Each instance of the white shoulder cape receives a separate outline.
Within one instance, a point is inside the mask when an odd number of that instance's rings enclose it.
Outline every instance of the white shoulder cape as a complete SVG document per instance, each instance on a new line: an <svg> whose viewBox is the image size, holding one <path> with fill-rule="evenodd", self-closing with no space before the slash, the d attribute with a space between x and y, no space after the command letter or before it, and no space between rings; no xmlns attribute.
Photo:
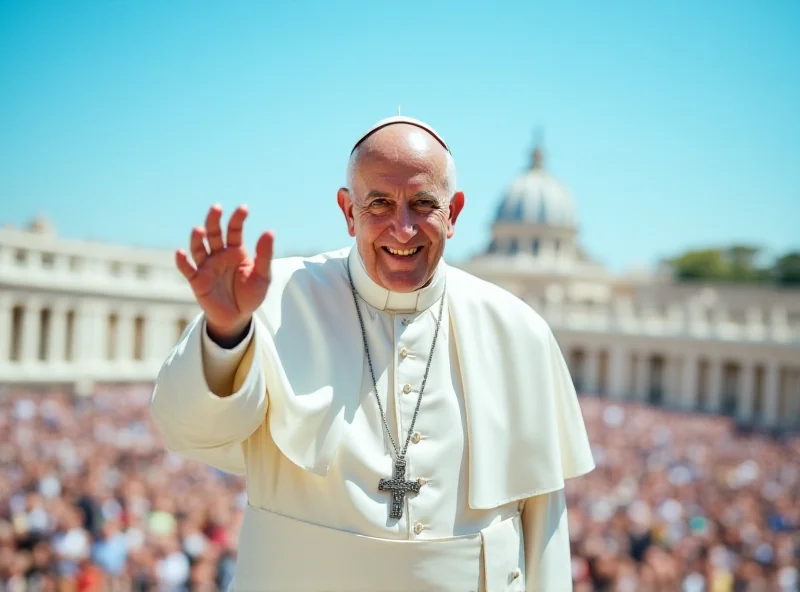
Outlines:
<svg viewBox="0 0 800 592"><path fill-rule="evenodd" d="M469 503L473 509L485 509L563 488L564 480L590 472L595 466L577 397L565 361L549 327L537 313L516 297L498 287L442 262L447 274L448 301L464 387L470 460ZM375 396L361 390L364 355L359 324L345 267L350 248L307 258L288 258L272 261L272 281L266 301L256 314L256 330L250 354L261 359L269 395L267 419L273 440L285 456L302 468L325 476L362 397Z"/></svg>

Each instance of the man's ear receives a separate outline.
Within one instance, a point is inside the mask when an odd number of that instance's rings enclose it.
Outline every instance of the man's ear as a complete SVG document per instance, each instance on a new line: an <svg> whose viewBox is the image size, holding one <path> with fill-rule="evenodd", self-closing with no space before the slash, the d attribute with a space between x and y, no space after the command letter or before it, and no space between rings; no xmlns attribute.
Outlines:
<svg viewBox="0 0 800 592"><path fill-rule="evenodd" d="M353 201L349 191L347 188L341 187L337 193L337 202L345 218L347 225L348 233L351 237L355 237L355 227L353 213Z"/></svg>
<svg viewBox="0 0 800 592"><path fill-rule="evenodd" d="M454 227L457 219L465 204L465 197L463 192L459 191L452 196L449 205L448 229L447 236L448 239L452 237L454 233Z"/></svg>

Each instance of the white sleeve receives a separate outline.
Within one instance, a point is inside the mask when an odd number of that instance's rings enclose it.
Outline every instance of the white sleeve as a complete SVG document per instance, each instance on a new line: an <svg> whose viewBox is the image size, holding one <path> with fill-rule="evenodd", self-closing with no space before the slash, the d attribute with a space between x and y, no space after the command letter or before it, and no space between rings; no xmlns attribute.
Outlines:
<svg viewBox="0 0 800 592"><path fill-rule="evenodd" d="M254 333L255 319L251 321L249 331L245 339L234 348L226 349L220 346L212 340L208 334L207 323L203 318L202 327L202 355L204 375L210 391L222 397L230 395L234 376L245 352L250 343Z"/></svg>
<svg viewBox="0 0 800 592"><path fill-rule="evenodd" d="M242 444L261 424L265 418L268 405L266 383L259 353L261 331L268 331L254 315L251 340L238 349L225 351L209 340L213 348L204 345L205 323L201 313L188 327L161 367L151 399L150 413L165 441L166 448L193 460L197 460L231 473L241 474L246 471ZM242 360L242 354L254 347L249 366L238 390L227 396L215 394L206 378L207 373L213 382L220 383L227 371L231 377ZM204 368L206 360L210 367Z"/></svg>
<svg viewBox="0 0 800 592"><path fill-rule="evenodd" d="M532 497L525 500L522 513L522 523L525 552L526 592L547 592L552 591L569 592L573 590L571 557L566 502L564 488L553 492Z"/></svg>

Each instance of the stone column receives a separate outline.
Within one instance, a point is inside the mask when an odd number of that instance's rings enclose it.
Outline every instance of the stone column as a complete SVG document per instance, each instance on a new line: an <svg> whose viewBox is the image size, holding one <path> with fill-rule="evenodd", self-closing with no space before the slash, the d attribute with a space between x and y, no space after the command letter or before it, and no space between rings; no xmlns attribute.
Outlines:
<svg viewBox="0 0 800 592"><path fill-rule="evenodd" d="M78 364L89 357L88 339L91 333L91 328L90 324L91 314L89 307L86 306L85 301L81 300L75 310L74 317L72 356L73 361Z"/></svg>
<svg viewBox="0 0 800 592"><path fill-rule="evenodd" d="M737 394L738 401L737 408L737 418L742 421L747 422L751 421L753 417L755 393L755 364L750 360L743 360L740 365L741 371L739 387L739 391Z"/></svg>
<svg viewBox="0 0 800 592"><path fill-rule="evenodd" d="M118 329L116 350L117 354L115 362L129 363L133 361L135 330L134 326L135 318L135 312L127 306L119 307L118 316Z"/></svg>
<svg viewBox="0 0 800 592"><path fill-rule="evenodd" d="M598 395L599 359L599 351L593 348L587 347L585 350L585 362L586 364L584 374L584 392L590 395Z"/></svg>
<svg viewBox="0 0 800 592"><path fill-rule="evenodd" d="M721 407L722 373L722 365L721 360L714 358L710 358L709 362L707 409L715 413L720 411Z"/></svg>
<svg viewBox="0 0 800 592"><path fill-rule="evenodd" d="M778 362L774 360L769 360L765 366L764 397L764 406L763 423L769 426L774 426L778 423L779 415L780 381L780 367Z"/></svg>
<svg viewBox="0 0 800 592"><path fill-rule="evenodd" d="M665 406L673 408L680 407L681 403L680 390L680 370L681 362L680 358L671 353L666 353L664 360L664 367L663 388L664 394L663 401Z"/></svg>
<svg viewBox="0 0 800 592"><path fill-rule="evenodd" d="M41 304L39 300L35 298L27 298L24 303L24 309L22 327L22 341L21 362L25 363L34 362L38 359L38 354L40 323L40 314Z"/></svg>
<svg viewBox="0 0 800 592"><path fill-rule="evenodd" d="M682 360L681 370L680 393L681 407L686 410L692 410L696 408L698 403L698 380L699 360L697 354L686 354Z"/></svg>
<svg viewBox="0 0 800 592"><path fill-rule="evenodd" d="M143 360L154 360L161 357L163 336L163 313L160 308L153 307L149 307L145 317L144 330L145 334Z"/></svg>
<svg viewBox="0 0 800 592"><path fill-rule="evenodd" d="M48 336L47 334L48 344L47 349L50 361L58 364L64 362L66 358L66 331L68 306L64 301L58 300L51 306L50 329Z"/></svg>
<svg viewBox="0 0 800 592"><path fill-rule="evenodd" d="M82 300L76 312L75 343L75 359L80 362L95 361L105 358L106 342L106 331L105 325L108 312L106 304L100 300L87 299Z"/></svg>
<svg viewBox="0 0 800 592"><path fill-rule="evenodd" d="M0 363L6 364L10 361L12 341L13 321L13 311L14 303L10 293L0 293Z"/></svg>
<svg viewBox="0 0 800 592"><path fill-rule="evenodd" d="M628 390L627 379L629 352L624 348L620 346L616 346L609 349L609 356L608 393L610 398L617 399L622 399L626 398Z"/></svg>
<svg viewBox="0 0 800 592"><path fill-rule="evenodd" d="M638 401L645 401L648 399L650 380L649 353L640 350L637 354L635 372L634 399Z"/></svg>
<svg viewBox="0 0 800 592"><path fill-rule="evenodd" d="M174 336L176 323L170 310L162 307L150 307L147 312L147 316L145 320L145 341L144 360L163 360L176 341Z"/></svg>

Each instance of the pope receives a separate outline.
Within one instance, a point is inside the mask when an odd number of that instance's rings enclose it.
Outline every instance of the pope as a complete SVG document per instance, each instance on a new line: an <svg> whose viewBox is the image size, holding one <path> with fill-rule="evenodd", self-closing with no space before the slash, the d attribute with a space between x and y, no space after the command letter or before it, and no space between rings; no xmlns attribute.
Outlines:
<svg viewBox="0 0 800 592"><path fill-rule="evenodd" d="M570 547L564 482L595 468L578 401L566 364L551 329L535 311L508 292L446 263L443 255L466 199L457 188L455 163L448 144L429 124L399 115L377 123L354 144L337 200L353 245L314 256L273 259L274 234L265 231L257 240L253 257L243 245L243 226L249 210L242 205L231 214L224 233L220 206L210 207L204 226L192 230L189 252L178 250L175 261L202 309L170 352L159 373L149 408L169 450L246 478L247 504L239 538L237 565L231 588L236 591L533 591L572 591Z"/></svg>

